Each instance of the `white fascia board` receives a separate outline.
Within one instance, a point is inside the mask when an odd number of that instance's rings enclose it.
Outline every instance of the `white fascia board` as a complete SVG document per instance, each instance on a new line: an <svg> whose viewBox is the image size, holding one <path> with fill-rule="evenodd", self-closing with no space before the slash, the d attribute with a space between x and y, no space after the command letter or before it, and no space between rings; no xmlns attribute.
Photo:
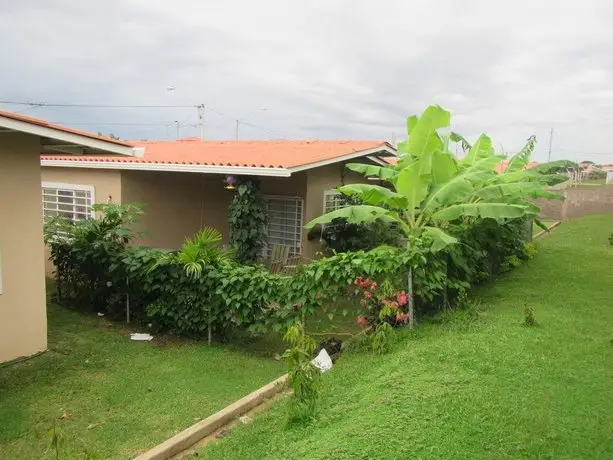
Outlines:
<svg viewBox="0 0 613 460"><path fill-rule="evenodd" d="M287 168L291 173L312 169L319 167L341 162L365 156L369 156L384 153L390 156L397 156L396 150L385 145L383 145L370 149L353 152L352 153L326 160L299 166ZM388 164L383 162L379 164Z"/></svg>
<svg viewBox="0 0 613 460"><path fill-rule="evenodd" d="M292 172L284 168L260 167L226 166L183 164L144 163L101 161L73 160L59 160L41 159L41 166L48 167L82 168L93 169L106 169L129 170L181 172L240 175L269 176L278 177L290 177Z"/></svg>
<svg viewBox="0 0 613 460"><path fill-rule="evenodd" d="M135 148L130 146L122 145L100 139L93 138L74 133L67 132L53 128L6 117L0 115L0 127L41 137L48 138L67 143L83 146L101 151L107 153L111 153L129 156L135 156Z"/></svg>

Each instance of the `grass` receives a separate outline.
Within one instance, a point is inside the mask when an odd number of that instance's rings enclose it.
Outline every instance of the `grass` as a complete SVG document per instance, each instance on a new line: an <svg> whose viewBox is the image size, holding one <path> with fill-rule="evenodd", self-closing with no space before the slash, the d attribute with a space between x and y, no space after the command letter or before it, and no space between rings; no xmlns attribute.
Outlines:
<svg viewBox="0 0 613 460"><path fill-rule="evenodd" d="M268 356L259 356L239 350L215 346L211 347L195 342L157 338L151 343L129 341L129 330L100 318L87 316L49 304L48 310L49 330L49 351L33 359L0 368L0 459L35 459L56 458L50 447L49 431L55 423L58 432L64 439L60 458L83 458L86 450L101 459L125 459L150 448L279 376L284 372L284 365Z"/></svg>
<svg viewBox="0 0 613 460"><path fill-rule="evenodd" d="M345 354L325 377L318 419L311 424L287 426L287 404L285 400L254 420L252 424L235 429L228 437L201 450L198 459L406 459L498 459L513 458L598 459L613 458L613 307L609 294L613 281L613 249L606 240L613 229L613 215L588 217L566 222L537 243L540 251L535 259L476 293L482 308L475 314L444 315L440 324L424 324L415 332L403 331L393 352L382 357L366 352ZM532 307L538 325L530 328L523 325L525 307Z"/></svg>

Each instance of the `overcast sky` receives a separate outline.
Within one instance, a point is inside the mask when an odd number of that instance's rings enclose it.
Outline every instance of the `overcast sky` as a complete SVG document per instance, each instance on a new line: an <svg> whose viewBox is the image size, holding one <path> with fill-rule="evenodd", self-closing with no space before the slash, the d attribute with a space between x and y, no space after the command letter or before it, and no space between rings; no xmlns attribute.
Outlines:
<svg viewBox="0 0 613 460"><path fill-rule="evenodd" d="M325 139L346 138L404 139L404 118L435 102L452 111L453 129L471 138L484 131L492 136L499 150L516 151L531 133L538 136L536 160L546 161L550 128L554 127L553 158L589 159L601 163L613 163L613 3L607 0L559 1L456 1L318 0L299 1L279 0L107 0L95 4L73 0L0 1L0 63L0 100L87 104L190 105L205 104L205 137L214 139L235 138L235 118L244 118L239 134L242 139L290 138ZM111 109L42 107L23 112L83 129L117 134L123 139L175 138L175 120L181 121L180 137L199 135L198 120L196 108ZM28 107L0 104L3 109L22 110Z"/></svg>

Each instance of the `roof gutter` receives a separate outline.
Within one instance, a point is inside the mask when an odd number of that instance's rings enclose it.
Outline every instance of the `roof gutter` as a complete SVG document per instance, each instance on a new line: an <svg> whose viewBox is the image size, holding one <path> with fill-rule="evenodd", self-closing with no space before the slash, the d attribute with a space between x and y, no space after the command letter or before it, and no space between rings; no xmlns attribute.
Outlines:
<svg viewBox="0 0 613 460"><path fill-rule="evenodd" d="M41 159L41 166L52 167L82 168L93 169L106 169L129 170L153 171L183 172L216 174L237 175L247 175L281 177L290 177L292 172L284 168L262 167L229 166L186 164L154 163L119 161L99 161L77 160L63 160Z"/></svg>
<svg viewBox="0 0 613 460"><path fill-rule="evenodd" d="M86 136L32 123L26 121L18 120L0 115L0 127L7 130L20 132L64 142L71 144L82 146L110 153L118 154L126 156L139 156L139 150L142 156L142 150L122 142L113 142Z"/></svg>

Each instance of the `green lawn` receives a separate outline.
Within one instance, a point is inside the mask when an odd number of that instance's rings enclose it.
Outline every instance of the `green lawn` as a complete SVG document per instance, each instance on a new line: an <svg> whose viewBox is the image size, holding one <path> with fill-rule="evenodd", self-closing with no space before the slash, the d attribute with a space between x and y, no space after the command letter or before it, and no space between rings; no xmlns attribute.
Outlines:
<svg viewBox="0 0 613 460"><path fill-rule="evenodd" d="M406 331L393 352L382 357L363 352L347 353L325 377L318 419L313 424L289 427L285 425L287 409L286 402L279 403L248 426L239 427L223 440L202 449L199 459L505 459L511 458L613 459L613 304L610 297L613 284L613 250L606 239L613 230L613 215L593 216L564 223L550 235L538 241L540 251L536 258L477 293L484 309L478 319L469 323L460 315L443 324L423 324L414 335ZM539 326L531 328L522 325L525 306L533 307Z"/></svg>
<svg viewBox="0 0 613 460"><path fill-rule="evenodd" d="M126 459L153 446L281 375L285 370L283 363L272 359L271 354L259 356L220 346L209 347L201 343L176 340L155 340L150 343L129 341L129 330L98 317L87 316L52 305L48 309L49 327L49 352L21 363L0 367L0 459L35 459L56 458L49 448L49 431L55 423L64 443L60 458L83 458L85 449L101 459Z"/></svg>

